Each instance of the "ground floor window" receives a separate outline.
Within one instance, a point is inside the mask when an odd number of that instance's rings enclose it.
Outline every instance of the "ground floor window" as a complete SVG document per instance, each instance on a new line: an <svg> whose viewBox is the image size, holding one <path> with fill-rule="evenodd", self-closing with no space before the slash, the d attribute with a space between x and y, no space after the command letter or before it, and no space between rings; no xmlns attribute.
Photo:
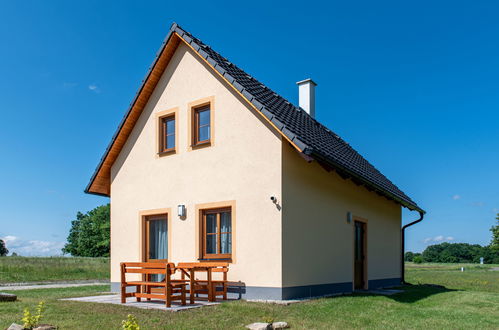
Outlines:
<svg viewBox="0 0 499 330"><path fill-rule="evenodd" d="M230 259L232 256L232 210L229 206L228 208L208 209L201 211L202 219L202 234L201 236L202 240L201 259Z"/></svg>

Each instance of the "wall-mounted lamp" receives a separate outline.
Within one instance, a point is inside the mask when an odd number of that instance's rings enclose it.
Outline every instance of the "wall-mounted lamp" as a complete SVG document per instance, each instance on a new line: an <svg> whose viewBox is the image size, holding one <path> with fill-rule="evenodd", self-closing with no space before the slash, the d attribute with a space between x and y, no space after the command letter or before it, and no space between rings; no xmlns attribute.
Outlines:
<svg viewBox="0 0 499 330"><path fill-rule="evenodd" d="M186 209L185 205L178 205L178 215L181 219L182 218L186 216Z"/></svg>
<svg viewBox="0 0 499 330"><path fill-rule="evenodd" d="M347 212L347 223L351 223L352 221L352 214L351 212Z"/></svg>

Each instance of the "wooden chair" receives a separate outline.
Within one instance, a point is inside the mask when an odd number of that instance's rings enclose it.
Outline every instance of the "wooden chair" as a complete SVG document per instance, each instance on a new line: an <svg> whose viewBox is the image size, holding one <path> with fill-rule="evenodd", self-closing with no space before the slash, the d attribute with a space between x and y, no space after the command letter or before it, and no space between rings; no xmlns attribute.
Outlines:
<svg viewBox="0 0 499 330"><path fill-rule="evenodd" d="M212 274L218 273L222 273L222 279L211 279L212 290L213 298L215 301L217 296L222 296L222 300L227 300L227 289L228 285L227 276L229 263L225 262L202 262L200 263L178 263L177 267L194 267L198 266L211 267ZM195 294L205 294L209 295L208 284L209 286L208 280L201 280L195 279L194 284L194 290L193 290ZM184 279L184 274L182 274L182 279ZM217 289L221 288L221 290Z"/></svg>
<svg viewBox="0 0 499 330"><path fill-rule="evenodd" d="M176 269L174 263L144 262L126 262L120 264L121 268L121 303L126 303L126 297L136 297L137 302L141 302L141 298L165 300L166 307L171 307L171 302L177 300L181 301L181 305L186 305L186 282L172 280L172 276ZM126 281L126 274L143 274L145 279L138 281ZM152 274L164 275L165 279L159 282L149 280ZM130 286L135 287L137 292L128 293L125 291Z"/></svg>

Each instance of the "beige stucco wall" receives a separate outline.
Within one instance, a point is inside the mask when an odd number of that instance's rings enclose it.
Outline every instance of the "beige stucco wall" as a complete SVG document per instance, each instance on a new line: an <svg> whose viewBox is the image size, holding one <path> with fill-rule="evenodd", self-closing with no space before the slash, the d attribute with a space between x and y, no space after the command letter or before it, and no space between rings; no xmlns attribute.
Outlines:
<svg viewBox="0 0 499 330"><path fill-rule="evenodd" d="M197 262L197 239L195 213L195 204L235 200L236 205L235 230L233 234L235 261L230 267L229 280L240 280L250 286L281 286L281 214L268 197L281 194L281 138L251 109L244 104L238 95L230 91L226 83L212 73L205 63L199 60L189 47L181 44L174 55L120 155L112 168L111 207L111 282L120 282L119 263L123 261L141 261L141 230L139 212L147 210L165 208L171 208L169 227L170 240L169 260L173 262ZM188 102L211 96L215 97L214 116L214 146L188 152L188 121L187 112ZM160 157L156 155L156 113L170 109L178 106L178 129L177 154ZM176 206L184 203L187 208L187 217L183 221L176 215Z"/></svg>
<svg viewBox="0 0 499 330"><path fill-rule="evenodd" d="M354 184L349 180L345 180L333 172L328 172L315 162L308 163L287 144L283 143L283 161L282 196L283 226L282 236L283 244L283 287L322 284L353 282L353 223L347 223L347 212L351 212L355 216L367 219L368 273L368 280L396 278L400 278L400 241L401 207L395 203Z"/></svg>

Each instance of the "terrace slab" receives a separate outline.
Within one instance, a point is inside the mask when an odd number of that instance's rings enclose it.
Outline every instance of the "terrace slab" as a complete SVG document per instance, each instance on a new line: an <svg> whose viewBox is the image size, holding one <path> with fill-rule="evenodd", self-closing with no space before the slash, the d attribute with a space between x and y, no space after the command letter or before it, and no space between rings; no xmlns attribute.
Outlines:
<svg viewBox="0 0 499 330"><path fill-rule="evenodd" d="M11 291L24 290L41 289L64 288L76 287L87 286L91 286L104 285L110 282L86 282L84 283L64 283L42 284L35 284L23 285L11 284L4 286L0 286L0 291Z"/></svg>
<svg viewBox="0 0 499 330"><path fill-rule="evenodd" d="M172 307L167 308L164 301L158 301L154 300L137 302L134 297L128 298L126 304L121 304L121 298L119 294L115 294L113 295L104 295L84 297L72 298L65 298L59 300L67 301L88 302L95 303L112 304L119 305L127 307L133 307L143 309L152 309L176 312L179 311L208 306L217 305L221 303L219 302L198 301L194 304L188 304L184 306L178 304L172 303Z"/></svg>

